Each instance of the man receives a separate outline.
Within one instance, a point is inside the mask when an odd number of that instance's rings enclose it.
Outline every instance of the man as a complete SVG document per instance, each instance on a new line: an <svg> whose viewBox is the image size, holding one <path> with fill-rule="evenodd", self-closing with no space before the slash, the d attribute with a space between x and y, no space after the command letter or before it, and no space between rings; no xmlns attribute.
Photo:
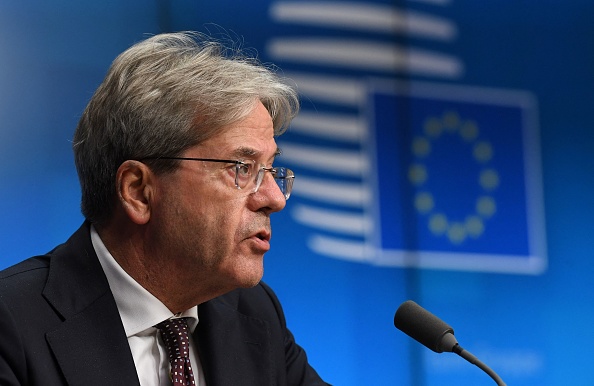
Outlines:
<svg viewBox="0 0 594 386"><path fill-rule="evenodd" d="M266 68L195 33L157 35L126 50L115 61L84 112L74 136L73 148L82 191L82 211L87 220L69 240L46 255L34 257L0 273L0 385L259 385L325 385L308 363L303 349L297 345L286 325L281 307L272 290L260 281L263 274L263 255L270 249L270 215L283 209L291 191L293 174L289 169L272 166L279 151L274 138L285 129L298 110L297 94Z"/></svg>

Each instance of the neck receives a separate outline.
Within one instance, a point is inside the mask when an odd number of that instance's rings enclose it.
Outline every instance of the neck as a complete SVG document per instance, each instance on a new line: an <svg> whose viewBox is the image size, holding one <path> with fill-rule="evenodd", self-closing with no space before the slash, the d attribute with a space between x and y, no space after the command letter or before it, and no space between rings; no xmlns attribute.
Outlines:
<svg viewBox="0 0 594 386"><path fill-rule="evenodd" d="M142 228L117 228L106 226L97 229L98 234L109 252L126 273L145 289L158 299L173 313L182 312L196 305L203 303L228 291L229 290L206 285L209 279L197 277L181 265L165 252L156 250L149 240Z"/></svg>

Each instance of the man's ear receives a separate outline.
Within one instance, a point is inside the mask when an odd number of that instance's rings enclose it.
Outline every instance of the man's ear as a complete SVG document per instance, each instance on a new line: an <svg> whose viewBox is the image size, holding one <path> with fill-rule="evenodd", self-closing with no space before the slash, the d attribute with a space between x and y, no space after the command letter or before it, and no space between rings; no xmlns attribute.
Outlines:
<svg viewBox="0 0 594 386"><path fill-rule="evenodd" d="M127 160L121 164L117 171L116 178L116 183L118 199L124 211L132 222L140 225L145 224L149 221L151 213L151 207L155 186L155 178L154 174L149 167L141 162L132 160Z"/></svg>

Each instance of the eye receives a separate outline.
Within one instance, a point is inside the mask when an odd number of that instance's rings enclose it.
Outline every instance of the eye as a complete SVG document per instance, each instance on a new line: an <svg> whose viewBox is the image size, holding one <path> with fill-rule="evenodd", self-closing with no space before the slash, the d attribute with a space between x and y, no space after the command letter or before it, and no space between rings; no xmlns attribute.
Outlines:
<svg viewBox="0 0 594 386"><path fill-rule="evenodd" d="M239 177L249 177L249 176L251 173L251 164L241 162L243 163L237 163L237 173Z"/></svg>
<svg viewBox="0 0 594 386"><path fill-rule="evenodd" d="M253 174L254 166L254 162L246 161L241 161L236 164L236 184L241 188L245 188L248 184Z"/></svg>

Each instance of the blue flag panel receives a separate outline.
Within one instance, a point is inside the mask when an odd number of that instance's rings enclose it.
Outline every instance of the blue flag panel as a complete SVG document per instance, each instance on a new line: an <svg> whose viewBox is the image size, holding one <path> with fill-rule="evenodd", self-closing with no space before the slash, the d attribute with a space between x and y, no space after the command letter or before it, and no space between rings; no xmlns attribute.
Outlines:
<svg viewBox="0 0 594 386"><path fill-rule="evenodd" d="M374 244L379 250L378 263L394 265L409 265L491 271L541 272L546 264L541 212L541 190L538 182L540 174L536 137L535 104L529 94L475 89L423 84L411 84L387 90L384 86L370 94L373 114L370 138L371 169L377 173L372 184L375 196L372 210L376 224Z"/></svg>

